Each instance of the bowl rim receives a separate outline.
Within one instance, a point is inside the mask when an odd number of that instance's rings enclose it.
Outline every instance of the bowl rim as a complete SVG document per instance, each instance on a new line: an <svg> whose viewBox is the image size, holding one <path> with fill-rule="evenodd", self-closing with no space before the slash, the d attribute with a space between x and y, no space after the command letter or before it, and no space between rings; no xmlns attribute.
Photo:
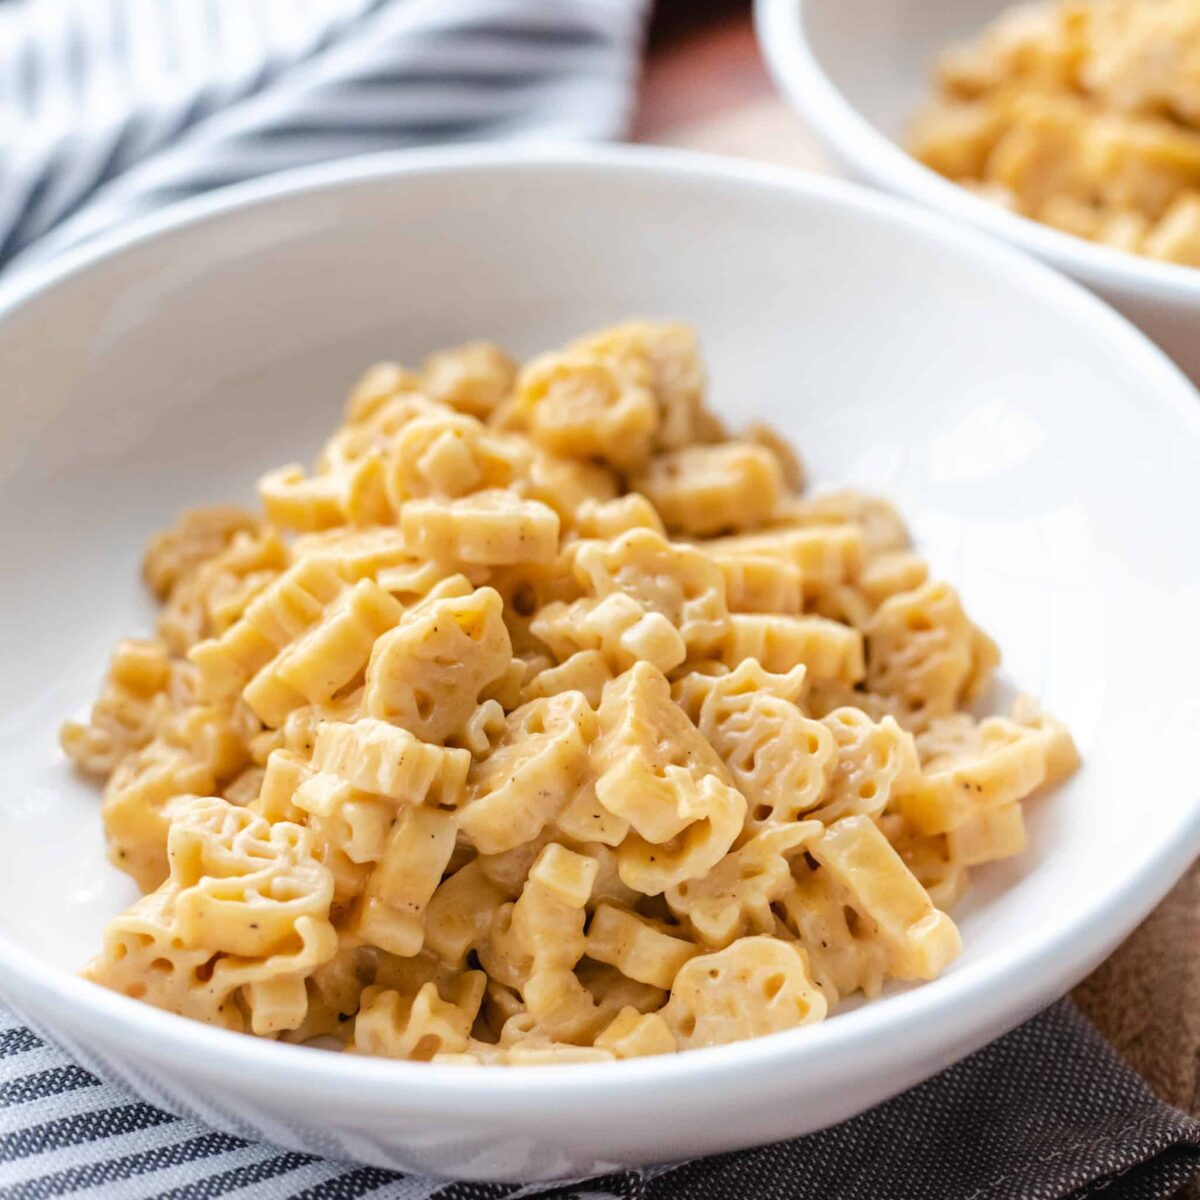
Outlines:
<svg viewBox="0 0 1200 1200"><path fill-rule="evenodd" d="M0 931L0 985L21 1011L47 1023L52 1039L55 1013L74 1029L107 1027L106 1042L119 1041L202 1080L255 1079L323 1105L335 1101L349 1112L384 1109L458 1121L474 1116L515 1127L524 1119L563 1116L606 1103L614 1112L630 1101L682 1103L718 1087L725 1100L802 1071L832 1080L846 1077L849 1063L871 1063L875 1077L902 1046L902 1058L947 1066L946 1044L973 1049L1017 1024L1074 984L1146 916L1200 851L1200 791L1139 855L1121 860L1122 876L1101 901L1069 921L1051 916L1023 941L926 984L837 1015L836 1019L771 1036L655 1058L481 1070L332 1054L231 1033L133 1001L43 961ZM298 169L229 187L164 208L42 264L29 266L0 286L0 322L70 279L127 252L238 213L323 192L429 175L516 174L533 171L656 178L667 183L788 194L888 226L970 258L991 274L1127 355L1147 381L1146 392L1200 438L1200 409L1196 392L1175 365L1132 325L1087 291L1024 254L929 210L841 181L773 166L671 149L530 144L391 151Z"/></svg>
<svg viewBox="0 0 1200 1200"><path fill-rule="evenodd" d="M827 150L840 161L872 183L978 227L1033 254L1095 288L1188 308L1200 307L1200 268L1153 260L1077 237L990 203L924 165L879 130L848 99L822 65L807 36L804 15L818 0L753 0L757 41L776 85L807 120Z"/></svg>

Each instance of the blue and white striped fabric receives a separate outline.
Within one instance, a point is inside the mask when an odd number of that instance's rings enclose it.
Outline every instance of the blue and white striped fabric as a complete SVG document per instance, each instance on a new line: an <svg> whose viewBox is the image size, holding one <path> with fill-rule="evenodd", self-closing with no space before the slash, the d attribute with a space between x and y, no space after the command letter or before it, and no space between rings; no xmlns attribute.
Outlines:
<svg viewBox="0 0 1200 1200"><path fill-rule="evenodd" d="M68 1195L93 1200L358 1200L513 1200L533 1196L595 1200L1095 1200L1163 1200L1200 1172L1200 1122L1156 1099L1066 1000L920 1087L831 1130L792 1141L661 1169L635 1170L574 1185L449 1183L322 1159L221 1133L162 1111L83 1070L0 1010L0 1196L7 1200L51 1200Z"/></svg>
<svg viewBox="0 0 1200 1200"><path fill-rule="evenodd" d="M171 201L266 173L354 154L421 144L500 138L598 139L620 137L630 118L647 0L0 0L0 267L45 256Z"/></svg>
<svg viewBox="0 0 1200 1200"><path fill-rule="evenodd" d="M341 1162L335 1162L218 1132L146 1104L120 1086L106 1083L76 1065L0 1009L0 1196L8 1200L52 1200L69 1195L118 1200L216 1200L353 1200L364 1195L379 1200L509 1200L546 1193L548 1185L455 1184ZM634 1172L589 1184L581 1191L590 1200L634 1200L653 1173Z"/></svg>

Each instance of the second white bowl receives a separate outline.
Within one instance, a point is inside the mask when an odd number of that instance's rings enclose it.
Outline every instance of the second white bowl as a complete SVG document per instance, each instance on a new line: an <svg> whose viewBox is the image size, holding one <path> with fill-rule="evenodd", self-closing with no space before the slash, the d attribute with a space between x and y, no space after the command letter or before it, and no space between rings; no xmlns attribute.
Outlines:
<svg viewBox="0 0 1200 1200"><path fill-rule="evenodd" d="M905 132L929 90L931 66L946 45L971 37L1015 0L755 0L759 42L777 83L836 159L859 178L981 228L1032 253L1093 289L1151 335L1196 381L1200 382L1200 269L1151 261L1082 240L1001 209L925 167L902 148Z"/></svg>

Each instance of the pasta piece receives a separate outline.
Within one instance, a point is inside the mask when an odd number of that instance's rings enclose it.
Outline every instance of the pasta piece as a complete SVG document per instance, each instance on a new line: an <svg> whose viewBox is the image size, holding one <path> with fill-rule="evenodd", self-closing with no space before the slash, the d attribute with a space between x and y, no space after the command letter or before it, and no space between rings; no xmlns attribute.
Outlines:
<svg viewBox="0 0 1200 1200"><path fill-rule="evenodd" d="M504 488L512 482L523 466L519 453L472 417L456 414L418 416L405 424L392 441L388 454L386 485L389 502L399 512L407 500L416 497L458 498L486 489Z"/></svg>
<svg viewBox="0 0 1200 1200"><path fill-rule="evenodd" d="M596 796L608 811L630 823L631 830L618 849L620 876L627 885L650 896L709 871L726 853L741 830L747 804L731 784L727 770L713 749L671 699L667 680L650 665L641 662L606 688L599 712L601 734L591 755L598 774Z"/></svg>
<svg viewBox="0 0 1200 1200"><path fill-rule="evenodd" d="M675 1038L663 1018L656 1013L640 1014L632 1007L622 1009L596 1038L595 1048L611 1051L617 1059L639 1057L673 1052L677 1048Z"/></svg>
<svg viewBox="0 0 1200 1200"><path fill-rule="evenodd" d="M644 661L664 672L679 666L687 658L687 646L678 629L661 612L647 612L632 596L614 592L600 600L582 599L571 603L553 602L542 609L529 625L530 632L563 663L586 651L599 651L609 673L614 675Z"/></svg>
<svg viewBox="0 0 1200 1200"><path fill-rule="evenodd" d="M412 804L456 804L461 797L470 763L470 753L460 749L444 749L423 743L408 731L377 720L364 718L351 723L323 722L318 726L312 752L313 771L330 773L358 790Z"/></svg>
<svg viewBox="0 0 1200 1200"><path fill-rule="evenodd" d="M258 794L249 806L271 823L282 820L298 822L303 820L303 813L294 803L295 793L307 776L307 764L304 758L290 750L279 748L271 752L267 759Z"/></svg>
<svg viewBox="0 0 1200 1200"><path fill-rule="evenodd" d="M475 341L433 354L424 361L420 378L423 389L434 399L483 420L497 409L509 396L515 383L517 366L499 347L485 341Z"/></svg>
<svg viewBox="0 0 1200 1200"><path fill-rule="evenodd" d="M236 532L222 550L202 562L173 587L157 622L158 635L173 655L182 656L201 640L222 634L243 615L248 605L279 577L288 564L288 552L278 535L268 526L253 532Z"/></svg>
<svg viewBox="0 0 1200 1200"><path fill-rule="evenodd" d="M520 989L526 1009L507 1020L501 1035L502 1044L530 1036L558 1042L590 1041L601 1022L594 999L573 972L585 948L585 907L596 877L595 861L551 842L537 856L521 895L511 911L511 934L529 961Z"/></svg>
<svg viewBox="0 0 1200 1200"><path fill-rule="evenodd" d="M798 494L803 491L806 483L806 471L802 460L794 447L771 425L761 422L754 422L746 428L743 435L747 440L767 448L773 455L780 466L786 487L790 492Z"/></svg>
<svg viewBox="0 0 1200 1200"><path fill-rule="evenodd" d="M537 501L521 499L509 491L494 489L481 491L450 502L430 499L411 500L403 506L400 521L406 544L412 554L436 560L486 565L549 562L558 549L559 519L552 509Z"/></svg>
<svg viewBox="0 0 1200 1200"><path fill-rule="evenodd" d="M928 893L935 907L947 912L960 899L968 884L968 870L965 864L951 853L948 835L921 835L907 822L900 812L886 812L878 821L881 829L909 869Z"/></svg>
<svg viewBox="0 0 1200 1200"><path fill-rule="evenodd" d="M703 399L706 380L695 333L685 325L672 322L632 321L586 336L573 344L572 349L619 362L629 363L645 374L657 409L655 444L669 450L697 441L713 440L715 418L704 410Z"/></svg>
<svg viewBox="0 0 1200 1200"><path fill-rule="evenodd" d="M314 532L349 523L364 525L376 524L387 520L390 510L384 488L383 462L377 453L364 456L340 470L307 476L300 464L288 464L264 475L259 482L259 495L269 520L279 528L301 532Z"/></svg>
<svg viewBox="0 0 1200 1200"><path fill-rule="evenodd" d="M366 714L402 726L426 742L443 743L453 735L460 736L477 708L482 690L499 677L513 657L510 638L502 617L503 601L493 588L480 588L466 596L430 600L411 609L395 627L375 640L366 669L364 704Z"/></svg>
<svg viewBox="0 0 1200 1200"><path fill-rule="evenodd" d="M687 446L654 457L632 480L633 486L649 498L670 532L698 538L754 528L768 522L776 511L784 491L783 472L771 450L753 443L728 442L710 446Z"/></svg>
<svg viewBox="0 0 1200 1200"><path fill-rule="evenodd" d="M700 545L707 554L719 556L776 558L795 565L800 573L805 595L815 595L832 586L853 580L863 564L865 541L861 527L850 524L769 530L765 532L740 534L707 540Z"/></svg>
<svg viewBox="0 0 1200 1200"><path fill-rule="evenodd" d="M929 582L912 591L892 595L880 605L865 629L869 667L866 677L867 688L901 701L915 722L920 723L951 713L981 693L999 657L990 642L981 641L964 612L955 591L944 583Z"/></svg>
<svg viewBox="0 0 1200 1200"><path fill-rule="evenodd" d="M723 661L731 667L747 659L757 660L767 671L784 674L801 664L807 668L808 678L814 681L831 680L851 685L862 679L865 673L863 638L856 630L822 617L792 617L774 614L750 614L736 613L731 616L730 630L722 654Z"/></svg>
<svg viewBox="0 0 1200 1200"><path fill-rule="evenodd" d="M690 655L700 655L718 644L729 628L729 616L725 601L723 575L705 555L691 547L667 542L661 535L649 529L635 529L624 534L608 545L596 541L583 544L576 555L576 567L581 578L585 578L592 594L604 600L618 595L635 600L646 612L660 614L678 630Z"/></svg>
<svg viewBox="0 0 1200 1200"><path fill-rule="evenodd" d="M577 537L592 539L615 538L633 529L644 528L665 536L663 521L655 507L646 497L632 491L621 497L605 500L583 499L572 513L572 528Z"/></svg>
<svg viewBox="0 0 1200 1200"><path fill-rule="evenodd" d="M890 597L902 592L911 592L920 588L929 578L928 566L912 552L902 550L880 554L865 565L857 581L857 585L868 605L873 609L877 607Z"/></svg>
<svg viewBox="0 0 1200 1200"><path fill-rule="evenodd" d="M315 858L309 832L286 821L269 826L261 817L214 797L188 799L177 804L169 840L170 877L160 888L109 925L103 950L84 971L90 979L164 1008L236 1030L246 1027L263 1036L300 1025L308 1008L305 978L336 953L337 937L328 919L333 880Z"/></svg>
<svg viewBox="0 0 1200 1200"><path fill-rule="evenodd" d="M956 829L979 814L1012 805L1039 788L1046 775L1046 747L1040 733L1002 718L988 718L976 726L969 722L961 745L940 752L923 763L920 775L898 800L900 811L921 834L945 833Z"/></svg>
<svg viewBox="0 0 1200 1200"><path fill-rule="evenodd" d="M584 952L593 960L611 965L630 978L660 988L669 989L680 967L701 950L685 938L675 936L642 917L606 903L598 906L588 929Z"/></svg>
<svg viewBox="0 0 1200 1200"><path fill-rule="evenodd" d="M697 719L700 730L723 759L733 779L749 803L745 829L752 834L770 827L788 827L818 805L837 763L836 742L828 725L806 718L794 703L805 680L802 667L785 676L771 676L753 659L746 659L730 675L692 679L703 688Z"/></svg>
<svg viewBox="0 0 1200 1200"><path fill-rule="evenodd" d="M773 826L758 833L725 857L704 877L685 881L666 891L665 897L673 912L688 923L705 945L721 948L750 933L771 933L775 927L771 906L793 884L788 856L799 852L803 846L821 833L823 827L815 820Z"/></svg>
<svg viewBox="0 0 1200 1200"><path fill-rule="evenodd" d="M467 800L459 815L461 828L483 854L497 854L534 839L586 780L589 772L588 747L596 732L596 717L580 692L566 692L549 699L531 701L508 716L501 740L481 761L474 763L468 777Z"/></svg>
<svg viewBox="0 0 1200 1200"><path fill-rule="evenodd" d="M108 855L113 864L133 877L143 892L156 888L168 875L167 849L168 835L177 801L197 795L209 795L215 788L215 781L207 765L190 758L185 751L157 739L119 763L105 788L101 812L108 841Z"/></svg>
<svg viewBox="0 0 1200 1200"><path fill-rule="evenodd" d="M162 740L185 751L190 759L207 767L217 786L223 786L236 777L249 763L246 745L249 732L257 726L245 707L196 704L178 711L163 711L159 726L159 735Z"/></svg>
<svg viewBox="0 0 1200 1200"><path fill-rule="evenodd" d="M399 531L387 526L365 528L340 527L301 536L292 544L292 553L296 560L312 559L326 564L349 581L372 577L378 581L379 574L393 568L411 568L413 563Z"/></svg>
<svg viewBox="0 0 1200 1200"><path fill-rule="evenodd" d="M890 951L869 920L865 920L857 909L847 904L844 892L835 878L827 871L817 866L814 858L801 857L791 865L796 885L780 897L775 908L783 914L785 927L795 934L808 956L812 976L828 1005L832 1006L856 992L872 997L878 996L888 973Z"/></svg>
<svg viewBox="0 0 1200 1200"><path fill-rule="evenodd" d="M857 815L875 816L886 808L898 778L904 787L918 775L919 767L916 747L911 736L889 716L876 723L859 709L846 707L833 710L822 721L832 731L837 747L837 756L821 805L809 813L810 817L830 825L846 816Z"/></svg>
<svg viewBox="0 0 1200 1200"><path fill-rule="evenodd" d="M247 704L267 727L279 728L290 712L307 704L319 705L330 701L364 671L378 637L398 623L403 611L397 601L370 579L363 579L344 592L324 613L321 619L258 671L241 693Z"/></svg>
<svg viewBox="0 0 1200 1200"><path fill-rule="evenodd" d="M402 394L415 392L419 386L419 377L396 362L380 362L367 369L357 380L348 397L345 414L347 423L351 425L369 420L389 401Z"/></svg>
<svg viewBox="0 0 1200 1200"><path fill-rule="evenodd" d="M724 575L727 603L732 613L767 613L797 615L801 612L803 604L802 577L798 565L785 559L759 555L715 554L711 558Z"/></svg>
<svg viewBox="0 0 1200 1200"><path fill-rule="evenodd" d="M351 923L353 933L364 941L402 957L414 956L421 950L424 940L424 913L437 888L454 848L456 831L452 814L422 806L406 805L401 807L388 836L381 859L370 875Z"/></svg>
<svg viewBox="0 0 1200 1200"><path fill-rule="evenodd" d="M177 585L201 565L227 547L238 532L256 533L260 527L260 520L253 514L235 506L223 505L207 508L186 510L175 526L156 535L151 539L143 560L143 575L153 594L160 600L166 600Z"/></svg>
<svg viewBox="0 0 1200 1200"><path fill-rule="evenodd" d="M490 929L493 912L514 896L486 875L478 858L447 877L437 888L426 909L424 946L445 962L461 968L468 952L481 944Z"/></svg>
<svg viewBox="0 0 1200 1200"><path fill-rule="evenodd" d="M568 691L577 691L583 694L589 705L595 707L599 705L603 689L614 677L607 658L600 649L579 650L565 659L562 663L542 669L526 684L522 694L529 699L546 698Z"/></svg>
<svg viewBox="0 0 1200 1200"><path fill-rule="evenodd" d="M870 560L883 553L905 551L911 543L909 533L897 510L889 501L850 488L801 499L792 499L779 513L778 522L787 526L808 527L851 525L861 528L864 548Z"/></svg>
<svg viewBox="0 0 1200 1200"><path fill-rule="evenodd" d="M66 722L60 736L62 747L80 769L103 778L108 776L125 757L148 743L153 737L162 718L162 707L170 675L170 663L165 647L157 642L126 640L119 643L114 651L102 695L92 707L88 723Z"/></svg>
<svg viewBox="0 0 1200 1200"><path fill-rule="evenodd" d="M188 657L198 668L205 696L214 701L232 702L258 672L269 664L283 648L320 620L326 607L342 594L344 582L336 569L328 564L312 560L302 560L291 567L249 604L241 617L217 638L200 643L190 651Z"/></svg>
<svg viewBox="0 0 1200 1200"><path fill-rule="evenodd" d="M1042 736L1045 759L1045 769L1044 786L1056 786L1070 776L1080 765L1081 759L1070 733L1062 723L1047 713L1030 696L1020 695L1013 705L1011 718L1016 724L1035 730Z"/></svg>
<svg viewBox="0 0 1200 1200"><path fill-rule="evenodd" d="M681 1049L719 1044L781 1031L822 1019L828 1006L810 976L805 951L768 936L742 938L723 950L695 957L681 968L674 982L670 1000L661 1015Z"/></svg>
<svg viewBox="0 0 1200 1200"><path fill-rule="evenodd" d="M1026 849L1026 831L1020 803L1012 803L996 809L982 811L947 834L947 851L950 858L965 868L1020 854Z"/></svg>
<svg viewBox="0 0 1200 1200"><path fill-rule="evenodd" d="M607 358L581 352L546 355L523 368L517 380L512 416L528 428L531 439L548 453L568 458L597 459L624 470L635 467L647 457L659 423L648 371L631 360Z"/></svg>
<svg viewBox="0 0 1200 1200"><path fill-rule="evenodd" d="M406 997L393 990L370 987L363 992L360 1010L356 1018L352 1051L364 1054L417 1061L429 1061L437 1055L462 1053L467 1050L471 1032L482 998L485 981L482 971L469 971L460 976L453 1000L444 999L433 981L424 984L415 996Z"/></svg>
<svg viewBox="0 0 1200 1200"><path fill-rule="evenodd" d="M933 979L961 950L961 941L952 920L934 907L928 896L875 824L863 816L851 816L834 823L819 837L808 843L808 851L835 880L846 902L871 925L888 950L888 972L899 979Z"/></svg>
<svg viewBox="0 0 1200 1200"><path fill-rule="evenodd" d="M558 812L554 820L555 829L566 839L587 845L591 857L601 857L601 847L619 847L629 830L629 822L606 809L597 796L594 778L590 778L574 794ZM636 895L623 884L619 887Z"/></svg>
<svg viewBox="0 0 1200 1200"><path fill-rule="evenodd" d="M558 457L544 452L535 452L526 467L523 476L516 484L516 490L526 498L538 501L552 508L559 517L564 529L569 530L575 526L581 509L587 505L603 505L615 500L620 492L619 479L614 469L600 462ZM529 448L524 440L517 438L522 448Z"/></svg>

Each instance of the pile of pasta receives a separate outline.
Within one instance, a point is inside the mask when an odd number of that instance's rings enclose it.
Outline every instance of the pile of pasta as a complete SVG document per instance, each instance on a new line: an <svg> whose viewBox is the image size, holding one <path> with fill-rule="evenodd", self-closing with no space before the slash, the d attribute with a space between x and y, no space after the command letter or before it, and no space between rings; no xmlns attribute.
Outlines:
<svg viewBox="0 0 1200 1200"><path fill-rule="evenodd" d="M146 894L111 924L87 977L156 1006L229 1029L401 1059L519 1064L623 1058L728 1042L821 1020L845 996L936 976L961 950L947 914L973 865L1019 852L1026 842L1020 802L1075 767L1070 735L1029 701L1006 717L977 720L962 710L983 693L999 656L948 585L930 579L892 506L852 491L805 497L802 464L766 427L730 437L704 404L705 376L693 332L674 323L627 322L519 366L493 345L477 342L432 356L419 372L382 364L365 375L311 472L288 465L261 479L262 516L231 507L192 511L148 547L144 576L163 605L157 639L121 642L88 723L65 725L62 744L81 769L106 779L102 811L112 859Z"/></svg>
<svg viewBox="0 0 1200 1200"><path fill-rule="evenodd" d="M911 145L915 155L938 172L1017 212L1082 237L1161 260L1200 267L1200 0L1052 0L1008 9L971 45L950 49L938 62L938 99L912 130Z"/></svg>

